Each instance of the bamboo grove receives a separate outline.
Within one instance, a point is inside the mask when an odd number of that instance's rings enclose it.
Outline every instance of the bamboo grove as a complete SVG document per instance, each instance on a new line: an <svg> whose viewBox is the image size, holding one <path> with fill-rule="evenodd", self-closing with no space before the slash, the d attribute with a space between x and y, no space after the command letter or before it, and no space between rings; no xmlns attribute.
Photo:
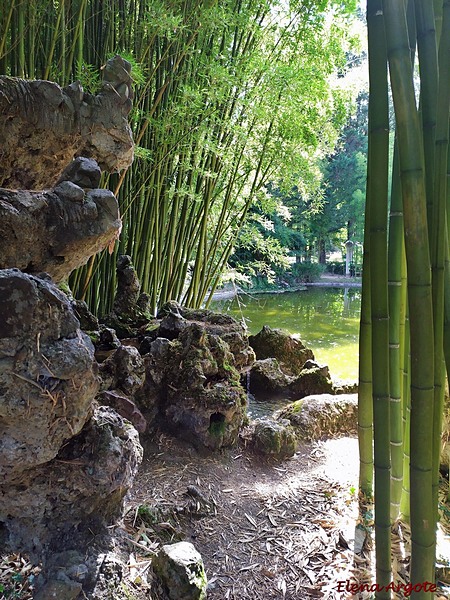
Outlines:
<svg viewBox="0 0 450 600"><path fill-rule="evenodd" d="M445 384L450 359L448 330L450 302L448 233L449 221L447 180L449 171L448 147L450 92L450 2L446 0L367 0L370 90L369 113L369 143L363 294L360 334L360 389L359 394L360 488L365 496L371 497L374 472L376 569L376 583L387 587L391 581L391 528L399 518L411 522L411 585L434 581L441 435ZM389 149L389 128L393 120L391 136L396 136L391 160ZM431 592L417 589L414 596L431 597ZM375 597L390 598L390 591L383 589ZM389 86L392 94L393 112L389 107Z"/></svg>
<svg viewBox="0 0 450 600"><path fill-rule="evenodd" d="M115 266L118 253L131 255L144 290L150 295L152 312L169 298L197 307L215 290L251 205L263 197L266 184L272 180L290 182L294 176L307 189L317 184L317 161L326 148L332 148L346 111L343 92L329 89L330 75L345 62L345 21L355 1L297 0L289 4L276 0L108 0L0 0L0 73L27 78L49 78L63 85L78 77L87 91L96 90L100 65L117 52L132 62L136 93L131 121L136 145L136 159L128 172L110 176L105 182L118 196L123 222L122 235L111 257L106 252L92 260L72 277L70 284L76 296L84 298L95 312L103 314L110 310L115 287ZM335 6L334 21L325 18L325 9Z"/></svg>

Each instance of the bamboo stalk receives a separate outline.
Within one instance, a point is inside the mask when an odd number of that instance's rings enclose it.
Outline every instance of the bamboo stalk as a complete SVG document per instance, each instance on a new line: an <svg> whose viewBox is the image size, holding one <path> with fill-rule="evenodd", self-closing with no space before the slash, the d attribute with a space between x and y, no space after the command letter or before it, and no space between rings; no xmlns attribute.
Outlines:
<svg viewBox="0 0 450 600"><path fill-rule="evenodd" d="M427 219L427 209L422 136L418 112L416 106L404 3L391 0L383 0L390 75L396 117L402 189L407 263L408 269L408 292L411 344L411 531L412 540L411 583L434 581L435 515L432 499L432 488L433 476L431 443L433 436L434 356L433 313ZM428 597L430 593L420 592L417 597Z"/></svg>
<svg viewBox="0 0 450 600"><path fill-rule="evenodd" d="M369 152L368 178L369 192L370 255L377 258L371 261L370 272L372 339L372 384L373 406L374 448L376 576L377 583L386 588L391 580L390 537L390 418L389 395L389 323L387 281L387 220L389 133L387 68L387 62L382 5L379 0L368 0L367 13L369 56ZM384 589L376 593L376 598L385 599L390 598L390 592Z"/></svg>

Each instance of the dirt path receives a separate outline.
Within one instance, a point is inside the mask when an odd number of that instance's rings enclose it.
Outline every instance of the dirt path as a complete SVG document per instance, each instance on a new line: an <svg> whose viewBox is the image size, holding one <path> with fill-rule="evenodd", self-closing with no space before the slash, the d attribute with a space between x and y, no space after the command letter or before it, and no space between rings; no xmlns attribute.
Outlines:
<svg viewBox="0 0 450 600"><path fill-rule="evenodd" d="M343 438L303 447L292 459L281 463L262 461L244 448L202 458L193 449L161 434L156 445L146 448L146 457L136 481L126 522L129 533L133 535L136 552L136 574L148 567L148 555L156 551L160 544L183 539L193 542L203 557L209 582L208 598L212 600L305 599L313 598L340 599L346 597L338 588L338 582L350 579L355 556L350 548L355 526L357 474L357 439Z"/></svg>

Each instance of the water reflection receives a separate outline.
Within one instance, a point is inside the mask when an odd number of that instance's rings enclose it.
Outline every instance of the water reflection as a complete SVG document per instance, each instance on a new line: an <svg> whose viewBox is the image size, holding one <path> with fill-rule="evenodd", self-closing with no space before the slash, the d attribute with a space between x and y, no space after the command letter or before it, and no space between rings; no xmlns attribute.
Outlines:
<svg viewBox="0 0 450 600"><path fill-rule="evenodd" d="M240 320L244 318L251 333L256 333L265 325L281 328L290 333L298 336L314 351L316 358L319 362L328 364L333 378L357 381L358 367L358 343L361 290L357 288L335 288L311 287L304 291L280 294L265 294L257 296L241 295L237 298L213 302L211 309L226 312Z"/></svg>

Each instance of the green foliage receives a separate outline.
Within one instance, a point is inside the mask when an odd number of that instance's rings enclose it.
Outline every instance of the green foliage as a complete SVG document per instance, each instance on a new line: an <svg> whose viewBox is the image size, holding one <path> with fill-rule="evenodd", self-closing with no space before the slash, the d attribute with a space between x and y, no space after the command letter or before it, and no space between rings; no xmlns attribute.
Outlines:
<svg viewBox="0 0 450 600"><path fill-rule="evenodd" d="M306 262L301 263L296 263L293 265L291 270L292 276L296 282L311 283L317 281L323 273L325 269L324 265L318 263Z"/></svg>
<svg viewBox="0 0 450 600"><path fill-rule="evenodd" d="M85 92L93 94L97 93L100 88L101 82L99 70L96 66L82 62L81 64L77 64L76 71L76 79L81 83L82 87Z"/></svg>
<svg viewBox="0 0 450 600"><path fill-rule="evenodd" d="M332 75L345 67L346 53L353 43L349 29L354 1L317 0L297 1L288 4L280 0L210 0L201 2L146 0L107 3L96 0L75 0L71 3L33 0L13 5L11 22L0 22L0 71L12 75L56 78L62 85L79 75L87 91L97 88L96 72L111 54L121 53L131 62L135 96L130 120L137 146L136 159L126 174L109 176L108 184L118 195L123 221L122 236L111 257L105 253L72 276L71 285L76 296L84 298L95 312L104 313L110 311L115 288L115 263L118 253L130 253L144 290L150 294L152 310L170 298L198 307L208 292L216 286L235 246L257 255L254 272L265 271L270 275L284 266L288 247L301 245L303 231L288 234L279 221L270 235L264 224L261 193L270 181L280 181L280 188L289 189L295 184L308 199L319 189L321 176L319 162L333 148L347 111L348 95L333 83ZM22 45L15 44L17 22L20 16L27 25ZM260 210L259 222L253 215Z"/></svg>
<svg viewBox="0 0 450 600"><path fill-rule="evenodd" d="M345 261L328 261L326 265L326 271L333 274L340 275L345 275Z"/></svg>

